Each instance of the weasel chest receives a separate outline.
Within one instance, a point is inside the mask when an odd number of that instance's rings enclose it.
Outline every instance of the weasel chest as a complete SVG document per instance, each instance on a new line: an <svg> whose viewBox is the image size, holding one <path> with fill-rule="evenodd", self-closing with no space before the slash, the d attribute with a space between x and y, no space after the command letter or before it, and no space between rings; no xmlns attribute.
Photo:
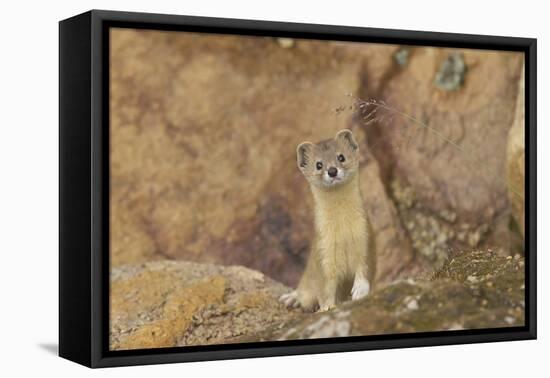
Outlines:
<svg viewBox="0 0 550 378"><path fill-rule="evenodd" d="M317 224L318 246L321 262L326 273L337 276L344 276L352 278L361 263L367 257L368 235L368 230L366 220L364 214L360 212L349 212L339 213L335 211L330 215Z"/></svg>

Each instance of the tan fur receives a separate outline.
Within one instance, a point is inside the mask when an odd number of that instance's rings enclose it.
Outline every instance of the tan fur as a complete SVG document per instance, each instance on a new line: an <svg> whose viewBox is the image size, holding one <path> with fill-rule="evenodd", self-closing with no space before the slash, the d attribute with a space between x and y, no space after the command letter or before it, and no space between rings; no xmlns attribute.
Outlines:
<svg viewBox="0 0 550 378"><path fill-rule="evenodd" d="M315 235L306 268L296 291L280 298L288 305L298 305L308 310L318 309L327 310L348 299L353 289L364 290L356 293L357 297L364 295L364 291L372 290L376 266L376 256L370 224L364 206L359 184L358 170L359 150L350 130L341 130L334 140L321 141L316 145L306 142L299 145L297 150L298 166L308 181L314 198ZM331 179L326 171L330 167L335 167L342 176L342 180L332 183L326 183ZM337 161L340 154L345 156L345 162ZM322 170L315 166L319 161L323 164Z"/></svg>

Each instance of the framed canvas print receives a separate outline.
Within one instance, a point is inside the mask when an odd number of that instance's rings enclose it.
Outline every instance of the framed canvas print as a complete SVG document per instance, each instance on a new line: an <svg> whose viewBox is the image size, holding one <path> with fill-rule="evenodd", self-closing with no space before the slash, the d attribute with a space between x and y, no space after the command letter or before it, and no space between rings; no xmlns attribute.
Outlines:
<svg viewBox="0 0 550 378"><path fill-rule="evenodd" d="M60 158L59 353L63 357L91 367L144 364L529 339L536 338L536 142L536 43L534 39L117 12L94 10L60 22Z"/></svg>

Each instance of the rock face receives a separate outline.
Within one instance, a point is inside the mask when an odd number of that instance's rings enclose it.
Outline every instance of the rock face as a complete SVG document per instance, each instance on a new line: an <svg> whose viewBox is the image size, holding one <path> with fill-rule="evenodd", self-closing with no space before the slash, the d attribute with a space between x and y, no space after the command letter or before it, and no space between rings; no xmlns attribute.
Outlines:
<svg viewBox="0 0 550 378"><path fill-rule="evenodd" d="M363 126L371 140L372 151L379 163L388 192L394 201L407 234L417 255L422 256L437 267L443 262L451 249L473 248L484 245L499 249L507 253L516 252L511 245L507 229L510 210L507 194L506 148L508 133L516 115L515 102L518 95L523 96L523 89L519 84L522 60L519 54L498 52L481 52L473 50L410 48L408 63L387 70L385 78L377 83L365 83L359 92L362 99L380 99L391 109L378 108L376 117L367 117L376 107L361 108L362 119L367 119Z"/></svg>
<svg viewBox="0 0 550 378"><path fill-rule="evenodd" d="M351 128L359 139L364 156L360 171L362 188L378 245L378 281L385 283L443 263L451 249L491 245L510 253L506 216L510 213L505 180L506 140L513 118L522 54L382 45L210 35L119 29L111 31L111 261L113 267L161 259L183 259L197 262L247 266L294 287L304 267L312 232L312 199L305 181L296 167L294 150L299 142L332 137L340 128ZM436 135L397 117L366 125L358 112L348 110L346 93L358 94L361 98L378 98L436 128L443 135L468 148L468 153L461 152Z"/></svg>
<svg viewBox="0 0 550 378"><path fill-rule="evenodd" d="M185 262L164 261L114 268L111 275L111 321L110 344L112 350L229 343L271 340L312 338L477 328L519 326L524 323L524 262L522 257L504 257L489 251L476 251L458 255L445 262L441 269L422 278L400 280L381 287L364 300L345 303L330 312L322 313L308 313L284 308L276 298L290 289L257 271L238 266L226 267Z"/></svg>

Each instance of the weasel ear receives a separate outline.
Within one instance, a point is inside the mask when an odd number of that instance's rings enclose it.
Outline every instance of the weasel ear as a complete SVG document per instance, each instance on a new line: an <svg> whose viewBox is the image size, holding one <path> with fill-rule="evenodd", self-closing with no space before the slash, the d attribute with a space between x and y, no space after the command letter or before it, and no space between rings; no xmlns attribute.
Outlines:
<svg viewBox="0 0 550 378"><path fill-rule="evenodd" d="M344 129L339 131L336 135L335 140L341 142L345 145L349 146L351 150L356 151L358 150L358 144L355 139L353 135L351 130L347 129Z"/></svg>
<svg viewBox="0 0 550 378"><path fill-rule="evenodd" d="M311 161L312 157L313 147L314 147L313 143L309 142L304 142L300 144L299 144L296 151L297 151L297 164L299 169L303 171Z"/></svg>

